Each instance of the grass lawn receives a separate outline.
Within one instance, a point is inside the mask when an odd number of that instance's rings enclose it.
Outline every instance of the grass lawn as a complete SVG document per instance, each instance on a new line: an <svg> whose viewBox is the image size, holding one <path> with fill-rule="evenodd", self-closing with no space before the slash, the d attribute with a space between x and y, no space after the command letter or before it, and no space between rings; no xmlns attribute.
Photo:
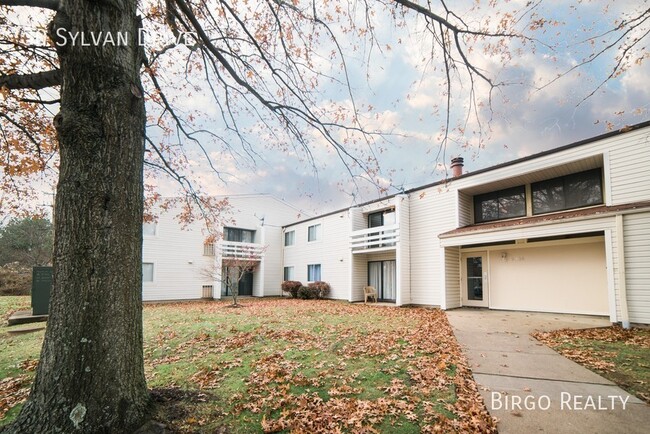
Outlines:
<svg viewBox="0 0 650 434"><path fill-rule="evenodd" d="M172 431L181 433L330 432L495 432L495 423L486 411L468 367L443 312L434 309L377 307L333 301L274 299L243 299L243 308L228 308L229 302L206 302L148 305L144 308L145 340L144 347L146 376L155 403L154 418L166 424ZM0 417L0 426L14 418L32 380L44 332L10 336L4 320L0 330L0 397ZM28 304L28 297L0 297L0 317L5 318L7 311Z"/></svg>
<svg viewBox="0 0 650 434"><path fill-rule="evenodd" d="M650 403L650 329L633 328L628 331L618 326L578 330L565 329L549 332L535 332L533 336L551 347L566 357L592 370L617 384L630 393L645 401Z"/></svg>

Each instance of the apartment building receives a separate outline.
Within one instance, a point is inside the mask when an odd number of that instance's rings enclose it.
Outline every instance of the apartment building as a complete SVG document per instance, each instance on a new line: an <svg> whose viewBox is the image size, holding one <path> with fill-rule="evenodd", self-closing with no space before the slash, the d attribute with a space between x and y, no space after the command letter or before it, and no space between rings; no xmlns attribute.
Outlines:
<svg viewBox="0 0 650 434"><path fill-rule="evenodd" d="M145 268L144 299L201 298L203 286L217 285L191 276L189 270L202 261L218 261L242 243L256 243L263 252L259 267L252 273L249 294L256 296L280 295L281 280L326 281L333 287L329 297L356 302L363 300L363 286L376 286L380 299L400 306L408 304L438 306L444 309L468 306L510 310L606 315L614 322L650 323L650 121L634 126L471 173L462 173L462 159L454 160L450 178L367 203L300 220L295 209L270 197L242 201L241 225L231 228L238 234L219 249L214 259L203 255L200 235L183 236L175 223L163 223L159 229L169 233L145 237L144 262L154 262L153 281ZM272 220L246 220L243 215L259 215L261 209ZM173 249L160 253L168 239L175 240ZM211 295L217 299L223 292L215 291Z"/></svg>
<svg viewBox="0 0 650 434"><path fill-rule="evenodd" d="M251 266L249 271L244 274L239 282L239 294L253 296L281 296L283 226L300 218L304 213L283 201L268 195L253 194L227 196L231 211L224 214L224 224L218 242L206 244L207 235L202 229L201 223L192 223L184 227L176 220L177 210L172 209L159 217L157 223L143 224L143 301L207 299L216 299L230 295L231 288L228 284L228 267L243 261Z"/></svg>
<svg viewBox="0 0 650 434"><path fill-rule="evenodd" d="M317 278L331 283L333 297L354 302L363 300L363 287L368 284L377 287L380 299L400 305L410 304L438 306L444 309L468 306L510 310L606 315L614 322L650 323L650 121L635 126L471 173L462 173L462 161L455 160L453 177L382 199L287 225L284 229L295 242L284 247L283 263L294 279L307 282Z"/></svg>

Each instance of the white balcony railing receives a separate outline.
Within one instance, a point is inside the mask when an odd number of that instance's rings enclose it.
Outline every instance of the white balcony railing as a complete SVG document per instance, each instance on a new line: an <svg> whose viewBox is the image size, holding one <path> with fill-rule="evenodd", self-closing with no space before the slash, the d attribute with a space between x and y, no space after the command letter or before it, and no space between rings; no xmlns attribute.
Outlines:
<svg viewBox="0 0 650 434"><path fill-rule="evenodd" d="M260 261L264 252L264 246L260 244L240 242L224 241L219 241L217 245L220 254L222 258L227 259L254 261Z"/></svg>
<svg viewBox="0 0 650 434"><path fill-rule="evenodd" d="M394 248L399 240L399 225L392 225L388 226L380 226L352 232L350 239L350 246L352 251L356 251L374 249L385 249Z"/></svg>

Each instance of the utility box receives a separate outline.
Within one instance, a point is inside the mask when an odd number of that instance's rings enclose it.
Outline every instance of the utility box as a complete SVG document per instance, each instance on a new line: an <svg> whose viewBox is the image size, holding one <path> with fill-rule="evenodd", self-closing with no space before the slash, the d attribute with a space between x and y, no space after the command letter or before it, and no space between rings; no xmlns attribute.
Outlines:
<svg viewBox="0 0 650 434"><path fill-rule="evenodd" d="M32 315L47 315L49 306L50 295L52 288L52 267L33 267L32 284L31 296L32 298Z"/></svg>

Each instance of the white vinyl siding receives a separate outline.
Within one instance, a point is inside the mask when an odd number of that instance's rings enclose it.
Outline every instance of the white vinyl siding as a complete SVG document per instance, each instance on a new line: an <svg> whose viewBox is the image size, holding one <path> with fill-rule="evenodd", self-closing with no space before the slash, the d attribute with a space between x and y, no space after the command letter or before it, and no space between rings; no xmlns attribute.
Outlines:
<svg viewBox="0 0 650 434"><path fill-rule="evenodd" d="M194 222L183 229L175 217L179 210L173 209L159 216L156 231L158 235L154 237L144 237L143 250L143 262L155 263L155 282L143 285L143 301L162 300L175 300L198 299L202 298L202 286L211 284L216 288L220 288L220 268L215 264L221 260L217 249L214 256L203 256L205 237L202 222ZM263 260L253 273L254 288L253 294L257 296L280 295L283 278L282 248L283 242L282 226L295 221L301 211L271 196L265 195L234 195L227 199L231 209L224 214L223 220L235 220L238 227L256 230L255 242L266 247ZM205 269L214 271L214 281L205 278ZM258 217L262 212L265 216L263 227ZM220 291L216 290L213 295L220 298Z"/></svg>
<svg viewBox="0 0 650 434"><path fill-rule="evenodd" d="M307 264L322 264L321 279L330 284L331 288L328 298L349 300L350 294L350 220L348 210L322 217L318 219L292 225L285 230L290 231L295 229L296 237L296 243L294 247L284 249L284 264L295 266L295 280L305 283L308 282L307 269ZM320 224L323 231L323 242L307 242L308 227L316 224Z"/></svg>
<svg viewBox="0 0 650 434"><path fill-rule="evenodd" d="M624 225L625 270L627 301L630 323L650 323L650 212L641 214L624 215Z"/></svg>

